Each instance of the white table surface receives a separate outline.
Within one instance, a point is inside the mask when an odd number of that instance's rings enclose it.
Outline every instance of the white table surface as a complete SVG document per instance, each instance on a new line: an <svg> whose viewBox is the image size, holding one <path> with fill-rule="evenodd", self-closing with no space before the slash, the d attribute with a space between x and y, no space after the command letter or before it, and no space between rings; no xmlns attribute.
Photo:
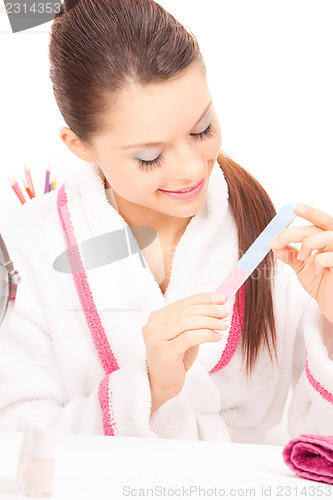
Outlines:
<svg viewBox="0 0 333 500"><path fill-rule="evenodd" d="M118 500L128 498L190 498L194 499L234 497L257 498L315 498L320 497L333 499L333 487L323 483L301 479L292 472L285 464L282 457L282 446L176 440L152 439L61 434L57 433L54 487L52 495L47 498L66 500ZM27 498L17 488L15 482L17 462L22 433L18 432L0 432L0 500L16 500Z"/></svg>

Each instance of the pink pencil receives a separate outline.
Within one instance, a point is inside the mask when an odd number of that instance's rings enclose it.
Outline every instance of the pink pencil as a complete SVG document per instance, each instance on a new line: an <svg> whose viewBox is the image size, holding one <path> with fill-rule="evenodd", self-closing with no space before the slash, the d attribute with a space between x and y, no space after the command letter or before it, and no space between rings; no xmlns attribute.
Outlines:
<svg viewBox="0 0 333 500"><path fill-rule="evenodd" d="M34 187L33 185L31 176L30 171L27 166L26 162L24 162L25 168L25 173L28 185L34 197L36 196L35 193Z"/></svg>
<svg viewBox="0 0 333 500"><path fill-rule="evenodd" d="M25 199L23 194L17 182L14 177L9 177L8 179L12 188L17 196L20 200L22 204L26 203L26 199Z"/></svg>

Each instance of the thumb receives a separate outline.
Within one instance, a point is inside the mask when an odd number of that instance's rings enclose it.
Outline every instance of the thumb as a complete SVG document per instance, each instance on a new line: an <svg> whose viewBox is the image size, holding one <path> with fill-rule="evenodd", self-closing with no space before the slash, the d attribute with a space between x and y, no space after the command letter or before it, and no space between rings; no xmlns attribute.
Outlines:
<svg viewBox="0 0 333 500"><path fill-rule="evenodd" d="M293 270L297 273L299 270L304 264L304 262L297 259L298 252L297 248L294 247L290 245L288 245L283 248L279 250L276 251L272 250L275 256L284 263L288 264Z"/></svg>

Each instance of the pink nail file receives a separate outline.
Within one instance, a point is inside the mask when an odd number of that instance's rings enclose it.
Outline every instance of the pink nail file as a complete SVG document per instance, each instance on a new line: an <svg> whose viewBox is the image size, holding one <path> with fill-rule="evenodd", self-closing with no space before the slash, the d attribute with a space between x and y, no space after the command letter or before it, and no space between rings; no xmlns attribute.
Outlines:
<svg viewBox="0 0 333 500"><path fill-rule="evenodd" d="M241 258L224 279L215 291L221 293L226 297L226 301L236 293L241 286L270 251L271 250L268 243L282 231L289 226L296 217L294 212L292 203L282 207Z"/></svg>

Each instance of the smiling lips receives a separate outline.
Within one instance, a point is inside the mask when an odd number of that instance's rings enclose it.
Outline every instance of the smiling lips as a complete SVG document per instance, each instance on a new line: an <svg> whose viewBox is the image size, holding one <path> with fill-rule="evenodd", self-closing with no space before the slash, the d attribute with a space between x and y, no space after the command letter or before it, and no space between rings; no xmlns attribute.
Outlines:
<svg viewBox="0 0 333 500"><path fill-rule="evenodd" d="M175 200L190 200L197 197L199 194L203 189L205 182L205 176L204 179L198 184L191 189L191 188L187 191L176 191L178 192L160 190L164 195Z"/></svg>
<svg viewBox="0 0 333 500"><path fill-rule="evenodd" d="M160 189L163 191L170 192L187 192L192 190L198 186L202 181L203 179L196 184L191 187L187 188L179 189L181 190L176 190L172 191Z"/></svg>

